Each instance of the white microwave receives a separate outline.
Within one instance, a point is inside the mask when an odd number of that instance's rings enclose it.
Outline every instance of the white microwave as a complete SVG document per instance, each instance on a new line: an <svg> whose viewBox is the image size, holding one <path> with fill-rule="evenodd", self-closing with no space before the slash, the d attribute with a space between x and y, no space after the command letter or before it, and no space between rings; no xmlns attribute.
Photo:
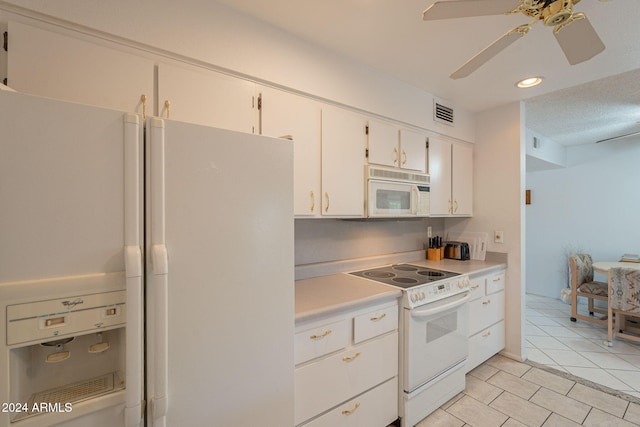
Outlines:
<svg viewBox="0 0 640 427"><path fill-rule="evenodd" d="M430 198L429 175L419 173L375 166L366 166L366 216L371 218L394 217L429 217L430 205Z"/></svg>

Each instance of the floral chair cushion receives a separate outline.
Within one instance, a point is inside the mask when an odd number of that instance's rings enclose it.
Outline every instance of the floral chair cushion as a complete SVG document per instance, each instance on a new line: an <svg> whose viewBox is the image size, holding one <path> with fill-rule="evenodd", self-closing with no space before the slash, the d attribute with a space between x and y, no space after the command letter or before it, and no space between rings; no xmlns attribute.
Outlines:
<svg viewBox="0 0 640 427"><path fill-rule="evenodd" d="M605 298L608 294L608 288L607 283L601 282L588 282L578 286L578 291L583 293L587 293L596 295L605 296Z"/></svg>
<svg viewBox="0 0 640 427"><path fill-rule="evenodd" d="M577 272L576 283L579 288L583 283L588 282L592 282L594 275L592 264L593 263L592 258L589 254L577 254L570 257L575 263L577 268Z"/></svg>
<svg viewBox="0 0 640 427"><path fill-rule="evenodd" d="M612 309L628 312L640 312L640 270L629 268L612 268L609 272L609 276L610 296L609 303Z"/></svg>

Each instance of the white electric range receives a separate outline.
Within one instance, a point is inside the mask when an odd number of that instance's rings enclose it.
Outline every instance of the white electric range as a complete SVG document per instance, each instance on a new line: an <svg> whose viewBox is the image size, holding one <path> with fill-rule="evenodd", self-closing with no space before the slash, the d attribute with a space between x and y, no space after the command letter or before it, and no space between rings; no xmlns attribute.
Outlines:
<svg viewBox="0 0 640 427"><path fill-rule="evenodd" d="M399 322L400 328L400 355L399 408L402 427L412 427L436 409L465 388L465 373L463 368L468 355L468 309L466 304L470 288L468 275L410 264L395 264L348 273L357 276L403 290L402 306Z"/></svg>

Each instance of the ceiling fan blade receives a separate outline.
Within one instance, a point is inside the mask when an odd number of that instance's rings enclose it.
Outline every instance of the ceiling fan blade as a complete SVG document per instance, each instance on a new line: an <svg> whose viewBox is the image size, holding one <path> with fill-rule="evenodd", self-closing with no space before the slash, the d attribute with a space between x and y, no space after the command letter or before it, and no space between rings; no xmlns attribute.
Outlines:
<svg viewBox="0 0 640 427"><path fill-rule="evenodd" d="M598 143L599 143L611 141L621 139L632 136L639 135L640 135L640 131L636 132L634 132L626 134L608 138L597 141L595 142Z"/></svg>
<svg viewBox="0 0 640 427"><path fill-rule="evenodd" d="M572 66L590 59L603 51L605 46L586 16L582 13L574 13L569 20L554 27L554 34L568 61Z"/></svg>
<svg viewBox="0 0 640 427"><path fill-rule="evenodd" d="M530 24L526 24L515 28L505 34L472 58L460 67L449 76L450 78L455 79L466 77L472 73L503 50L520 38L524 36L531 29Z"/></svg>
<svg viewBox="0 0 640 427"><path fill-rule="evenodd" d="M423 20L436 20L479 16L498 15L511 12L517 8L520 4L520 0L457 0L452 1L437 1L427 8L423 13Z"/></svg>

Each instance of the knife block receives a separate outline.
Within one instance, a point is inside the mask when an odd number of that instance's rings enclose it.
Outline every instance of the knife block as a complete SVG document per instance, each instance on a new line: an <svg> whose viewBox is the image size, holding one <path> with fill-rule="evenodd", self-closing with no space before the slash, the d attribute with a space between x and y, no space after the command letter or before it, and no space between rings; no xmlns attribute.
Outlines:
<svg viewBox="0 0 640 427"><path fill-rule="evenodd" d="M428 248L427 251L427 260L440 260L441 258L441 248Z"/></svg>

